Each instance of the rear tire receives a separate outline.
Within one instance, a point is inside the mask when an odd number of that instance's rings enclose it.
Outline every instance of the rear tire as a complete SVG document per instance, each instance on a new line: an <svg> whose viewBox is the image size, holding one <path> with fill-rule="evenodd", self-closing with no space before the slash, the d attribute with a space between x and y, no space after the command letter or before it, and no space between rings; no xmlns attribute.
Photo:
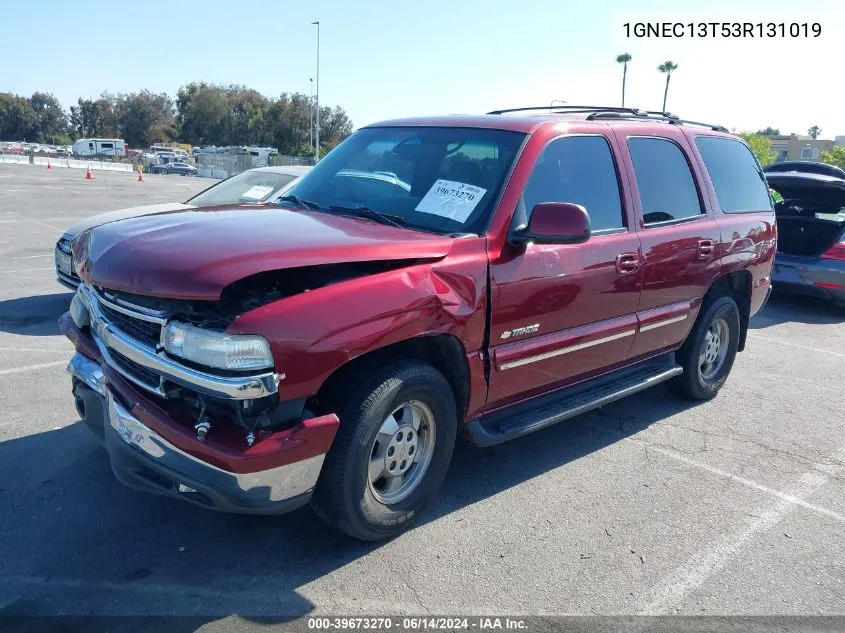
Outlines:
<svg viewBox="0 0 845 633"><path fill-rule="evenodd" d="M374 541L392 537L409 528L438 491L448 470L455 442L457 418L454 396L446 378L430 364L403 359L349 382L337 392L338 412L341 423L331 449L326 458L312 501L315 510L327 523L357 539Z"/></svg>
<svg viewBox="0 0 845 633"><path fill-rule="evenodd" d="M676 359L683 369L683 373L669 381L668 385L672 391L685 398L700 401L714 398L725 382L730 372L736 356L740 335L740 317L737 305L733 298L726 296L718 296L704 300L701 312L685 342L676 355Z"/></svg>

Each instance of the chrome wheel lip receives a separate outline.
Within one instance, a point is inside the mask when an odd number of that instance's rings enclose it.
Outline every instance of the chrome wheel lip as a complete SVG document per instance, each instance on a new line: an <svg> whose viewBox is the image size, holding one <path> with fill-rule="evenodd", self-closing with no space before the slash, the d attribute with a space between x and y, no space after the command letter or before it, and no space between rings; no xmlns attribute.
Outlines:
<svg viewBox="0 0 845 633"><path fill-rule="evenodd" d="M429 405L416 400L412 400L397 406L383 422L374 440L368 455L369 461L366 474L368 488L375 499L385 505L391 505L401 502L416 490L425 477L433 457L436 437L436 425L434 415Z"/></svg>
<svg viewBox="0 0 845 633"><path fill-rule="evenodd" d="M728 352L730 341L730 331L727 321L724 317L718 317L712 322L705 335L699 354L699 371L702 379L707 380L713 379L723 367Z"/></svg>

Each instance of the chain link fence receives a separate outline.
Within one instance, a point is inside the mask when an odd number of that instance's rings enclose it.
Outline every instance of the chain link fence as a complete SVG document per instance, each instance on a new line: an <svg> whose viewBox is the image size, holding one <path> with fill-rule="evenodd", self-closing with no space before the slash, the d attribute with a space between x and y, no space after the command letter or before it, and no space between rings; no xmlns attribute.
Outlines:
<svg viewBox="0 0 845 633"><path fill-rule="evenodd" d="M196 156L198 172L199 176L223 179L250 169L255 166L253 158L250 154L223 154L201 153ZM301 165L306 166L315 164L313 158L279 155L270 155L266 160L267 166L284 166Z"/></svg>

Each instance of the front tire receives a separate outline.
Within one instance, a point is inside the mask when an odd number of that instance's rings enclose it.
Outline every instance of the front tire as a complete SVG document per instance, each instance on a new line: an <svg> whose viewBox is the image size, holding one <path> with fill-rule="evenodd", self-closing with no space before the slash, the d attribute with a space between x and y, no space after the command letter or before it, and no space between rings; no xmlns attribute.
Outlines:
<svg viewBox="0 0 845 633"><path fill-rule="evenodd" d="M443 375L428 363L404 360L391 363L381 370L350 382L337 395L341 424L320 476L312 503L317 513L332 526L357 539L373 541L389 538L407 530L439 490L450 464L456 436L457 418L453 391Z"/></svg>
<svg viewBox="0 0 845 633"><path fill-rule="evenodd" d="M689 399L700 401L714 398L725 382L730 372L736 356L740 335L740 317L737 305L733 298L726 296L720 296L704 302L701 313L687 339L676 355L676 359L683 369L683 373L669 381L669 387L677 394Z"/></svg>

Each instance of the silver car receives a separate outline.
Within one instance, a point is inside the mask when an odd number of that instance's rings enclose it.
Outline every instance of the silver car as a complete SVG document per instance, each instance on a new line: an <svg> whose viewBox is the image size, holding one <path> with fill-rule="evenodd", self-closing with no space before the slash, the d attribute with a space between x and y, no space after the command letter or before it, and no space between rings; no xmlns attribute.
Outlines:
<svg viewBox="0 0 845 633"><path fill-rule="evenodd" d="M766 171L765 176L771 189L777 193L775 206L778 230L778 248L772 274L772 282L775 289L833 300L845 308L845 178L803 171Z"/></svg>
<svg viewBox="0 0 845 633"><path fill-rule="evenodd" d="M251 169L219 182L183 203L166 203L134 207L105 213L89 217L79 222L67 230L57 243L55 249L55 263L57 280L68 288L75 289L80 283L72 258L71 249L72 240L81 233L89 229L108 223L141 216L193 208L235 204L262 204L274 202L294 186L297 181L311 170L311 166L282 166Z"/></svg>

